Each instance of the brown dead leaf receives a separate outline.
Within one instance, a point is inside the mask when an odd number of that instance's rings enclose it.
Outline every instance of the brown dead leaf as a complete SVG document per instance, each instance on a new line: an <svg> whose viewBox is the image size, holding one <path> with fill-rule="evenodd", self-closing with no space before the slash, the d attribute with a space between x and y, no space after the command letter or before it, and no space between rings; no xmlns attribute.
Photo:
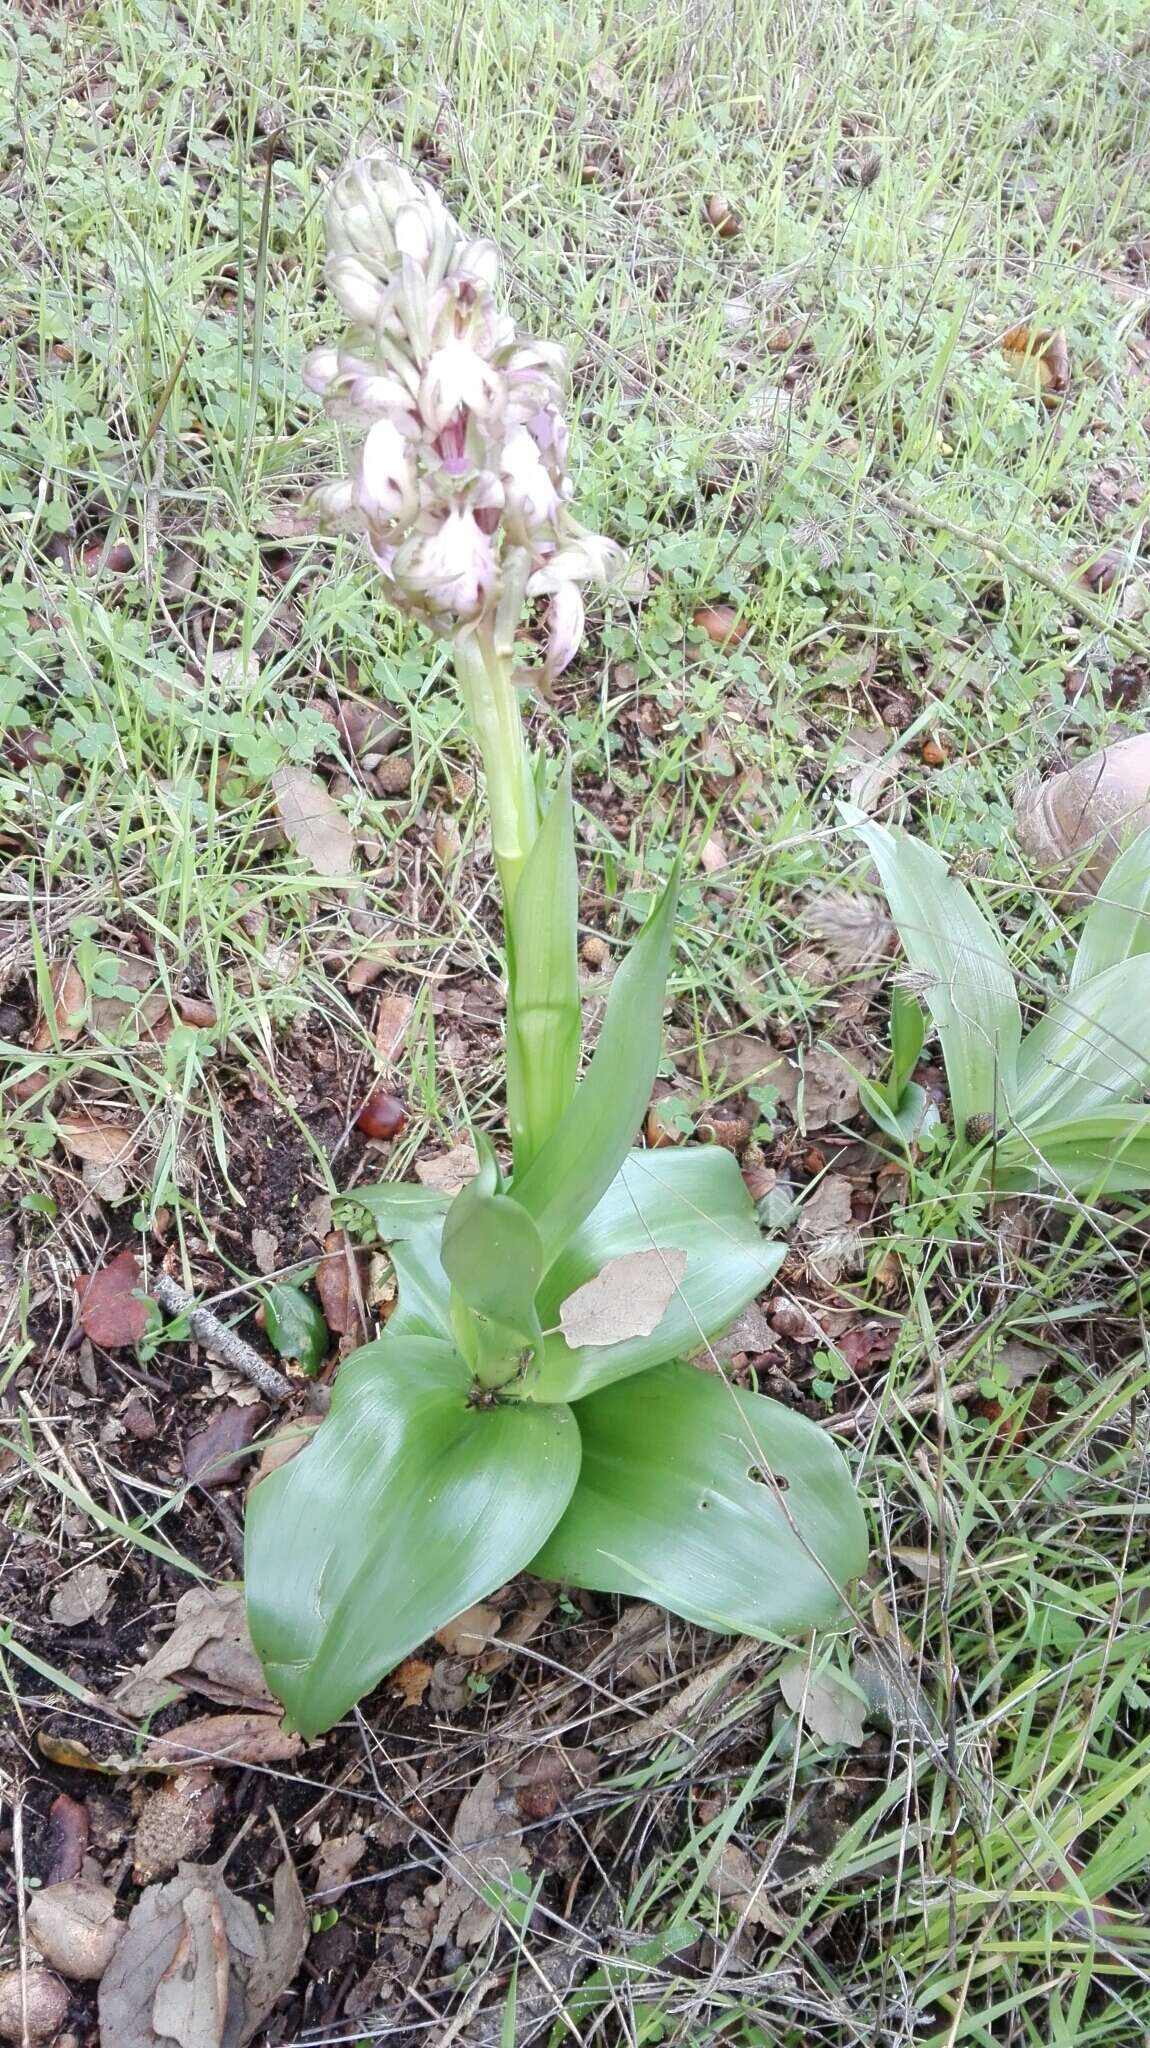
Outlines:
<svg viewBox="0 0 1150 2048"><path fill-rule="evenodd" d="M208 1768L181 1771L148 1794L137 1818L133 1849L133 1870L137 1883L148 1883L175 1870L180 1863L200 1857L210 1845L223 1802L222 1790Z"/></svg>
<svg viewBox="0 0 1150 2048"><path fill-rule="evenodd" d="M270 1231L260 1226L254 1226L250 1237L252 1254L256 1269L262 1276L276 1272L281 1262L280 1245L278 1237Z"/></svg>
<svg viewBox="0 0 1150 2048"><path fill-rule="evenodd" d="M857 1747L863 1742L866 1704L831 1668L811 1668L806 1657L796 1656L785 1661L779 1672L779 1683L783 1699L821 1741L829 1745Z"/></svg>
<svg viewBox="0 0 1150 2048"><path fill-rule="evenodd" d="M708 1881L716 1896L749 1924L766 1928L774 1932L784 1932L785 1922L772 1909L764 1896L762 1874L756 1871L749 1854L735 1843L726 1842L709 1874Z"/></svg>
<svg viewBox="0 0 1150 2048"><path fill-rule="evenodd" d="M229 1890L217 1865L186 1864L165 1886L148 1886L139 1899L100 1986L98 2006L102 2048L246 2048L299 1968L306 1948L309 1922L295 1874L286 1852L273 1881L274 1918L263 1922L252 1906Z"/></svg>
<svg viewBox="0 0 1150 2048"><path fill-rule="evenodd" d="M376 1018L374 1044L377 1058L384 1067L389 1067L399 1054L404 1042L414 1006L412 998L403 994L381 996Z"/></svg>
<svg viewBox="0 0 1150 2048"><path fill-rule="evenodd" d="M367 1844L363 1835L356 1831L345 1835L328 1838L322 1842L316 1856L313 1889L313 1904L327 1905L344 1895L367 1849Z"/></svg>
<svg viewBox="0 0 1150 2048"><path fill-rule="evenodd" d="M324 1239L324 1255L317 1266L315 1281L325 1319L331 1331L340 1336L352 1336L361 1342L366 1335L362 1307L362 1292L353 1245L345 1230L332 1230Z"/></svg>
<svg viewBox="0 0 1150 2048"><path fill-rule="evenodd" d="M513 1795L505 1796L496 1773L486 1770L465 1796L458 1810L452 1832L452 1852L440 1891L439 1909L431 1946L438 1947L453 1937L460 1946L472 1946L484 1940L498 1919L498 1906L488 1901L509 1886L515 1874L526 1869L530 1859L518 1826Z"/></svg>
<svg viewBox="0 0 1150 2048"><path fill-rule="evenodd" d="M391 1675L388 1688L398 1696L405 1707L414 1708L420 1706L432 1677L433 1667L431 1663L417 1657L410 1657L402 1662Z"/></svg>
<svg viewBox="0 0 1150 2048"><path fill-rule="evenodd" d="M79 1303L79 1318L82 1329L93 1343L109 1349L140 1343L148 1329L152 1310L151 1301L138 1295L143 1282L138 1258L131 1249L124 1249L105 1267L90 1275L78 1275L75 1282Z"/></svg>
<svg viewBox="0 0 1150 2048"><path fill-rule="evenodd" d="M211 1490L238 1482L249 1473L252 1461L243 1455L266 1418L267 1409L259 1402L240 1405L230 1402L208 1422L205 1428L188 1439L184 1451L184 1465L188 1478Z"/></svg>
<svg viewBox="0 0 1150 2048"><path fill-rule="evenodd" d="M56 1117L57 1133L66 1150L75 1157L99 1167L126 1167L134 1158L135 1135L124 1126L81 1112L74 1112Z"/></svg>
<svg viewBox="0 0 1150 2048"><path fill-rule="evenodd" d="M831 1051L816 1047L807 1051L802 1058L801 1082L796 1107L800 1130L818 1132L829 1125L850 1122L859 1110L858 1086L854 1075L843 1059Z"/></svg>
<svg viewBox="0 0 1150 2048"><path fill-rule="evenodd" d="M109 1595L109 1581L107 1571L93 1560L80 1565L60 1581L54 1589L49 1606L49 1617L55 1624L66 1627L80 1626L96 1618L106 1606Z"/></svg>
<svg viewBox="0 0 1150 2048"><path fill-rule="evenodd" d="M72 1042L79 1036L84 1024L87 1010L87 996L84 983L71 958L56 964L48 971L52 995L52 1019L43 1013L38 1018L32 1042L32 1049L39 1052L48 1051L57 1042L63 1044Z"/></svg>
<svg viewBox="0 0 1150 2048"><path fill-rule="evenodd" d="M729 863L729 857L724 839L721 833L713 831L702 845L699 854L700 865L705 875L713 875L725 869Z"/></svg>
<svg viewBox="0 0 1150 2048"><path fill-rule="evenodd" d="M1069 388L1070 366L1066 336L1063 329L1035 329L1023 321L1010 328L1000 339L998 344L1013 374L1028 392L1037 393L1048 407L1056 404Z"/></svg>
<svg viewBox="0 0 1150 2048"><path fill-rule="evenodd" d="M271 784L277 810L286 838L316 874L331 879L347 879L355 870L355 837L342 813L322 781L301 767L285 764L273 772Z"/></svg>
<svg viewBox="0 0 1150 2048"><path fill-rule="evenodd" d="M478 1160L474 1147L466 1140L452 1147L447 1153L423 1158L415 1163L415 1176L422 1184L446 1194L455 1194L467 1182L474 1178L478 1168Z"/></svg>
<svg viewBox="0 0 1150 2048"><path fill-rule="evenodd" d="M172 1633L139 1670L128 1675L111 1696L120 1711L141 1720L187 1689L220 1704L278 1713L279 1706L266 1689L248 1628L242 1587L193 1586L177 1602Z"/></svg>
<svg viewBox="0 0 1150 2048"><path fill-rule="evenodd" d="M481 1602L473 1605L435 1632L435 1638L451 1655L466 1658L477 1656L490 1647L491 1639L499 1633L503 1619L495 1608Z"/></svg>
<svg viewBox="0 0 1150 2048"><path fill-rule="evenodd" d="M612 1259L560 1305L559 1318L563 1335L569 1347L604 1346L651 1335L658 1327L687 1269L688 1253L676 1247L661 1247Z"/></svg>
<svg viewBox="0 0 1150 2048"><path fill-rule="evenodd" d="M87 1805L62 1792L51 1803L48 1814L48 1825L43 1850L45 1860L44 1883L47 1888L80 1876L88 1846L90 1827Z"/></svg>
<svg viewBox="0 0 1150 2048"><path fill-rule="evenodd" d="M289 1761L300 1753L304 1745L301 1735L286 1732L271 1714L252 1711L203 1716L189 1721L162 1736L152 1737L147 1746L147 1761L152 1764L203 1762L258 1765Z"/></svg>
<svg viewBox="0 0 1150 2048"><path fill-rule="evenodd" d="M132 955L116 954L117 980L126 993L94 996L90 1011L90 1027L94 1035L121 1043L137 1041L170 1015L168 999L162 988L157 985L157 969L152 961Z"/></svg>

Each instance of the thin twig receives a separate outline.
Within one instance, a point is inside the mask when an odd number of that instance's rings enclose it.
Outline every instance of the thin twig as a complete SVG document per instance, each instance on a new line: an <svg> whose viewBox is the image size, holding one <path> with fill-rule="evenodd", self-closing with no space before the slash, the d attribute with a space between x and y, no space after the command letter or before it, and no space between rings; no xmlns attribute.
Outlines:
<svg viewBox="0 0 1150 2048"><path fill-rule="evenodd" d="M194 1296L168 1275L161 1273L154 1278L150 1291L161 1307L172 1317L187 1315L193 1336L210 1350L225 1364L255 1384L270 1399L281 1402L290 1398L292 1390L290 1381L222 1322L211 1310L197 1302Z"/></svg>

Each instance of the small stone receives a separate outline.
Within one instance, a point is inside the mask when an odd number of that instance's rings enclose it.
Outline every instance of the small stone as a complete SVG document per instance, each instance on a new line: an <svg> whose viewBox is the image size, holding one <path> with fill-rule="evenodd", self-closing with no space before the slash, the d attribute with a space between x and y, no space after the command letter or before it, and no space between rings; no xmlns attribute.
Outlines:
<svg viewBox="0 0 1150 2048"><path fill-rule="evenodd" d="M375 771L375 778L382 796L398 796L406 794L410 789L413 771L410 756L398 753L383 756Z"/></svg>
<svg viewBox="0 0 1150 2048"><path fill-rule="evenodd" d="M30 1968L23 1975L18 1968L0 1973L0 2039L14 2043L27 2043L32 2048L51 2041L63 2024L69 2008L69 1995L60 1978L47 1969Z"/></svg>

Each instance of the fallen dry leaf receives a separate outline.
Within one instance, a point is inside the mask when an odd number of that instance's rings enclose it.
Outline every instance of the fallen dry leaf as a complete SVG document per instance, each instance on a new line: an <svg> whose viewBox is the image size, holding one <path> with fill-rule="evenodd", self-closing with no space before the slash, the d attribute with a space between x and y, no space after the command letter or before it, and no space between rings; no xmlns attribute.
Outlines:
<svg viewBox="0 0 1150 2048"><path fill-rule="evenodd" d="M386 1068L394 1061L403 1045L414 1007L412 998L403 994L381 996L376 1018L374 1044L377 1058Z"/></svg>
<svg viewBox="0 0 1150 2048"><path fill-rule="evenodd" d="M252 1461L243 1455L266 1417L268 1411L261 1403L240 1405L231 1402L211 1419L204 1429L187 1440L184 1452L184 1465L188 1478L210 1489L236 1483L248 1473Z"/></svg>
<svg viewBox="0 0 1150 2048"><path fill-rule="evenodd" d="M669 1247L628 1254L610 1261L560 1305L559 1322L566 1342L573 1350L585 1346L604 1346L651 1335L662 1321L669 1304L686 1271L689 1255L682 1249Z"/></svg>
<svg viewBox="0 0 1150 2048"><path fill-rule="evenodd" d="M131 1912L125 1933L100 1984L98 2003L102 2048L246 2048L299 1968L307 1945L309 1921L294 1871L286 1852L273 1881L274 1918L265 1923L250 1904L229 1890L217 1865L186 1864L168 1884L147 1887Z"/></svg>
<svg viewBox="0 0 1150 2048"><path fill-rule="evenodd" d="M556 1742L531 1753L512 1779L518 1811L524 1820L537 1822L552 1818L563 1803L569 1801L573 1795L595 1785L599 1771L599 1758L591 1748L564 1749Z"/></svg>
<svg viewBox="0 0 1150 2048"><path fill-rule="evenodd" d="M860 1109L857 1079L843 1059L833 1052L816 1047L805 1052L801 1065L801 1081L796 1097L797 1121L803 1131L819 1131L831 1124L850 1122Z"/></svg>
<svg viewBox="0 0 1150 2048"><path fill-rule="evenodd" d="M260 1665L248 1632L243 1588L194 1586L176 1604L173 1632L138 1671L131 1673L111 1695L120 1711L142 1719L185 1690L196 1692L218 1704L278 1713L279 1705L265 1689Z"/></svg>
<svg viewBox="0 0 1150 2048"><path fill-rule="evenodd" d="M271 1714L254 1711L197 1717L161 1736L152 1737L147 1746L148 1763L187 1763L208 1761L220 1764L267 1764L287 1761L298 1755L304 1746L301 1735L286 1732Z"/></svg>
<svg viewBox="0 0 1150 2048"><path fill-rule="evenodd" d="M775 1932L784 1932L785 1922L772 1910L763 1894L761 1873L757 1873L749 1855L735 1843L726 1842L710 1871L707 1883L719 1899L745 1919L748 1924L760 1926Z"/></svg>
<svg viewBox="0 0 1150 2048"><path fill-rule="evenodd" d="M806 1658L800 1656L786 1660L779 1670L780 1691L787 1706L800 1717L818 1738L828 1745L858 1747L863 1742L866 1704L832 1669L811 1669Z"/></svg>
<svg viewBox="0 0 1150 2048"><path fill-rule="evenodd" d="M93 1275L78 1275L75 1283L79 1301L79 1320L84 1333L96 1344L109 1349L139 1343L147 1332L153 1306L147 1298L140 1298L142 1279L139 1261L132 1249L126 1249Z"/></svg>
<svg viewBox="0 0 1150 2048"><path fill-rule="evenodd" d="M699 854L700 866L705 874L713 875L725 869L730 862L725 842L721 834L716 831L711 833L702 845Z"/></svg>
<svg viewBox="0 0 1150 2048"><path fill-rule="evenodd" d="M44 1882L47 1888L80 1876L88 1846L90 1830L89 1815L86 1805L61 1792L51 1803L48 1814L48 1824L43 1853L45 1857Z"/></svg>
<svg viewBox="0 0 1150 2048"><path fill-rule="evenodd" d="M1012 372L1027 391L1038 393L1047 407L1056 404L1069 388L1070 366L1065 332L1061 329L1033 329L1024 321L1014 326L1001 336L998 344Z"/></svg>
<svg viewBox="0 0 1150 2048"><path fill-rule="evenodd" d="M497 1774L484 1772L461 1802L452 1831L452 1852L444 1879L434 1890L441 1895L432 1943L435 1948L453 1937L460 1946L473 1946L485 1939L499 1917L498 1906L490 1901L511 1885L514 1874L527 1868L530 1858L516 1822L514 1797L504 1798Z"/></svg>
<svg viewBox="0 0 1150 2048"><path fill-rule="evenodd" d="M1074 881L1074 895L1082 900L1097 893L1122 845L1150 823L1150 734L1141 731L1078 761L1071 767L1036 784L1023 783L1014 795L1015 828L1023 851L1048 872L1080 870Z"/></svg>
<svg viewBox="0 0 1150 2048"><path fill-rule="evenodd" d="M300 767L284 764L272 774L271 785L279 818L286 838L317 875L332 879L345 879L353 873L355 864L355 837L333 797L319 778Z"/></svg>
<svg viewBox="0 0 1150 2048"><path fill-rule="evenodd" d="M466 1140L452 1147L447 1153L423 1158L415 1163L415 1176L422 1184L446 1194L455 1194L467 1182L474 1178L478 1168L478 1160L474 1147Z"/></svg>
<svg viewBox="0 0 1150 2048"><path fill-rule="evenodd" d="M70 957L67 961L57 963L48 971L52 995L52 1018L42 1012L37 1021L32 1042L32 1050L46 1052L57 1042L63 1044L73 1042L83 1029L87 1007L87 996L84 983Z"/></svg>
<svg viewBox="0 0 1150 2048"><path fill-rule="evenodd" d="M356 1831L345 1835L328 1838L320 1845L315 1862L313 1894L313 1904L324 1905L332 1903L345 1893L366 1851L367 1844L363 1835Z"/></svg>
<svg viewBox="0 0 1150 2048"><path fill-rule="evenodd" d="M275 1272L281 1263L279 1239L274 1233L260 1226L254 1226L250 1236L252 1254L256 1269L262 1275L267 1275Z"/></svg>
<svg viewBox="0 0 1150 2048"><path fill-rule="evenodd" d="M64 1977L82 1981L96 1981L104 1974L125 1926L116 1917L116 1895L103 1885L83 1877L44 1886L30 1895L27 1907L28 1934L43 1958Z"/></svg>
<svg viewBox="0 0 1150 2048"><path fill-rule="evenodd" d="M78 1112L58 1116L55 1121L60 1141L73 1156L99 1167L125 1166L133 1160L135 1143L134 1134L124 1126Z"/></svg>
<svg viewBox="0 0 1150 2048"><path fill-rule="evenodd" d="M116 954L119 986L130 993L94 996L91 1002L89 1024L94 1036L107 1038L119 1042L136 1041L170 1016L168 999L163 989L157 986L157 970L154 962L131 955Z"/></svg>
<svg viewBox="0 0 1150 2048"><path fill-rule="evenodd" d="M209 1847L223 1803L223 1793L209 1769L195 1769L179 1772L147 1795L137 1819L133 1847L133 1871L137 1883L147 1883L173 1872L180 1863L201 1857Z"/></svg>
<svg viewBox="0 0 1150 2048"><path fill-rule="evenodd" d="M435 1632L435 1639L452 1655L466 1658L477 1656L490 1646L491 1639L498 1634L502 1624L502 1617L495 1608L481 1602L473 1605Z"/></svg>
<svg viewBox="0 0 1150 2048"><path fill-rule="evenodd" d="M332 1230L324 1239L324 1255L317 1266L315 1284L326 1321L331 1331L340 1336L354 1336L361 1341L366 1335L362 1307L362 1292L352 1242L344 1230Z"/></svg>
<svg viewBox="0 0 1150 2048"><path fill-rule="evenodd" d="M68 1627L80 1626L98 1616L106 1606L109 1594L109 1575L99 1563L89 1562L80 1565L55 1587L49 1606L49 1618L58 1625Z"/></svg>

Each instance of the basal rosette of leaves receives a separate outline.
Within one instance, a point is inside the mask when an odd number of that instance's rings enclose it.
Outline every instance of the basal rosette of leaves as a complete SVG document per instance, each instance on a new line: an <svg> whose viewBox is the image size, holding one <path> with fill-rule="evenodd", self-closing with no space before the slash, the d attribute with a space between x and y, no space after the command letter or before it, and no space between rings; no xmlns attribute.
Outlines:
<svg viewBox="0 0 1150 2048"><path fill-rule="evenodd" d="M551 672L573 654L583 627L578 582L603 571L617 551L569 520L560 352L520 341L492 295L498 266L491 245L467 242L431 191L376 157L337 180L329 208L330 282L358 329L311 374L338 409L367 427L350 476L327 497L325 512L363 528L390 597L452 640L461 690L483 761L503 898L507 977L506 1088L512 1169L478 1136L479 1173L453 1200L403 1183L355 1191L394 1260L400 1296L382 1336L343 1362L328 1415L302 1452L257 1485L248 1502L245 1572L251 1633L271 1688L305 1735L325 1730L436 1628L525 1568L570 1585L649 1598L700 1624L772 1638L838 1620L867 1553L865 1521L841 1452L813 1422L690 1363L773 1278L784 1254L763 1240L736 1161L717 1147L648 1152L632 1148L657 1074L678 887L673 875L613 979L596 1046L581 1074L577 869L569 775L526 750L515 677L515 630L533 593L551 597ZM377 471L370 440L382 419L389 426L387 477Z"/></svg>

